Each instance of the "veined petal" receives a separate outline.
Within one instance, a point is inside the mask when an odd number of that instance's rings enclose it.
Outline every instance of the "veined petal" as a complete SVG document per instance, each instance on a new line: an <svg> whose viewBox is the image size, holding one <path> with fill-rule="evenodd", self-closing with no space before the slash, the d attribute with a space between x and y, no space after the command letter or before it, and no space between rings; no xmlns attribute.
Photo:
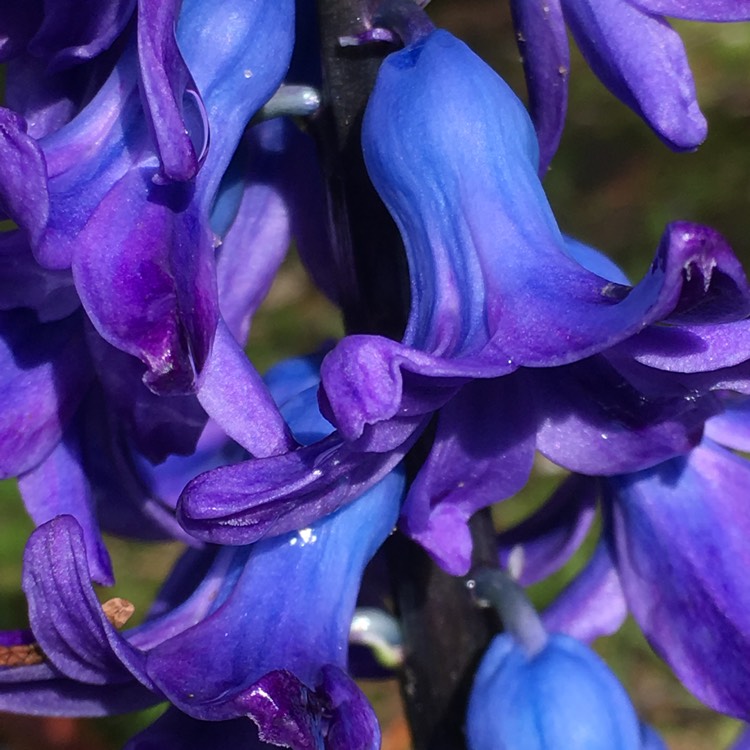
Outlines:
<svg viewBox="0 0 750 750"><path fill-rule="evenodd" d="M686 687L714 709L745 719L750 715L750 655L750 596L745 575L750 519L746 511L746 488L750 479L750 463L706 440L685 458L677 458L647 471L613 478L608 483L617 566L630 609L655 650L663 656Z"/></svg>
<svg viewBox="0 0 750 750"><path fill-rule="evenodd" d="M568 79L570 66L567 31L559 0L511 0L511 9L519 48L523 61L529 98L529 107L539 141L540 151L539 175L544 176L558 147L563 129L567 106Z"/></svg>
<svg viewBox="0 0 750 750"><path fill-rule="evenodd" d="M521 366L547 368L568 364L608 349L656 322L713 323L747 317L750 307L747 279L722 237L706 227L680 222L667 227L648 275L634 287L602 277L587 268L605 268L560 233L537 176L537 143L527 115L517 98L495 73L449 33L438 31L385 59L365 114L362 139L365 159L372 181L394 217L404 237L412 284L412 309L402 345L365 337L347 337L323 364L324 410L347 440L355 440L364 427L399 415L417 389L404 389L404 372L432 378L500 377ZM470 126L473 138L464 137Z"/></svg>
<svg viewBox="0 0 750 750"><path fill-rule="evenodd" d="M663 18L639 7L640 3L618 0L562 0L565 18L582 53L595 73L614 94L643 117L659 136L672 147L679 150L696 148L705 138L707 126L696 99L694 83L681 38Z"/></svg>
<svg viewBox="0 0 750 750"><path fill-rule="evenodd" d="M250 119L278 88L287 70L291 56L294 34L294 3L290 0L184 0L177 27L177 42L203 100L212 138L197 180L197 189L204 215L209 212L223 175Z"/></svg>
<svg viewBox="0 0 750 750"><path fill-rule="evenodd" d="M57 669L73 679L97 685L120 684L132 681L134 675L147 687L155 689L144 671L144 657L125 640L107 619L90 583L83 535L80 526L71 516L60 516L39 527L31 536L24 554L23 588L28 600L31 628L43 651Z"/></svg>

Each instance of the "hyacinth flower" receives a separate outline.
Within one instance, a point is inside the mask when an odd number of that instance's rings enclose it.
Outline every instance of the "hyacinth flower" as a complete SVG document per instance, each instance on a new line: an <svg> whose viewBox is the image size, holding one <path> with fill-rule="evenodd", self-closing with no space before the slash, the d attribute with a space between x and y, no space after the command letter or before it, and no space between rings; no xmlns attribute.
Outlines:
<svg viewBox="0 0 750 750"><path fill-rule="evenodd" d="M234 545L293 528L341 505L400 461L436 411L440 415L431 455L413 483L402 514L402 529L426 547L447 570L460 575L468 570L471 544L467 521L476 510L516 492L528 478L535 447L569 469L604 474L637 470L690 450L700 438L703 421L721 407L708 392L730 377L713 371L742 365L748 350L750 295L742 268L721 236L705 227L680 222L667 227L648 275L634 287L601 254L561 235L537 176L538 149L533 127L523 106L502 80L461 42L426 23L413 23L411 43L385 59L363 121L363 150L372 181L393 215L405 241L411 280L411 314L402 342L362 334L345 338L323 361L321 406L338 431L320 443L280 456L219 469L195 480L185 490L178 509L182 524L196 537ZM659 359L648 332L670 329L664 355L675 354L655 381L630 383L628 365ZM687 385L684 373L706 376ZM738 372L737 387L745 387L746 373Z"/></svg>
<svg viewBox="0 0 750 750"><path fill-rule="evenodd" d="M731 451L750 449L750 412L746 397L730 396L725 411L707 422L703 441L689 453L640 472L595 479L574 474L536 514L500 535L500 560L514 568L522 584L531 584L556 571L578 548L590 529L599 503L604 517L602 536L587 566L543 615L546 625L586 640L617 631L629 610L658 654L662 656L686 688L713 709L747 720L750 716L749 688L750 624L750 599L742 560L747 553L748 521L745 502L750 463Z"/></svg>
<svg viewBox="0 0 750 750"><path fill-rule="evenodd" d="M209 722L199 728L201 735L219 743L235 736L253 738L254 721L261 741L286 747L377 748L380 737L372 710L345 671L348 635L364 566L394 528L403 493L403 475L394 472L354 503L310 527L251 546L189 550L178 564L142 625L120 634L98 601L91 586L81 528L71 516L61 516L39 527L31 536L25 555L23 585L29 602L30 630L4 633L1 654L5 666L0 668L0 709L59 715L102 715L168 700L176 707L132 743L132 747L148 747L160 737L178 746L195 730L196 720ZM300 442L316 440L331 427L319 414L314 393L318 376L315 361L300 360L282 364L269 374L269 385Z"/></svg>
<svg viewBox="0 0 750 750"><path fill-rule="evenodd" d="M603 661L582 643L564 634L547 632L519 585L499 571L484 568L474 572L469 583L479 600L496 609L503 622L505 631L493 639L483 657L474 678L468 705L466 732L469 750L512 750L523 747L532 750L562 747L574 750L659 750L665 747L653 730L640 724L625 691Z"/></svg>
<svg viewBox="0 0 750 750"><path fill-rule="evenodd" d="M706 138L707 124L697 102L694 82L682 41L664 16L694 21L729 22L750 20L750 4L745 0L718 0L714 3L698 0L539 0L510 0L525 70L531 111L540 141L540 174L544 174L559 144L567 107L567 92L570 63L567 30L569 28L582 54L594 72L611 92L643 118L661 139L676 151L694 149Z"/></svg>
<svg viewBox="0 0 750 750"><path fill-rule="evenodd" d="M112 583L112 569L98 528L130 537L189 539L174 520L174 508L181 485L162 492L160 476L183 455L195 467L192 473L181 471L182 483L195 474L239 456L236 445L228 455L204 460L213 438L204 434L196 456L192 456L208 416L195 396L156 397L143 383L144 364L104 341L85 318L70 272L46 270L35 261L21 230L0 235L0 316L4 346L0 372L6 407L0 429L2 476L19 476L25 506L37 524L63 513L74 515L83 528L93 578L101 583ZM211 370L203 379L200 398L230 435L240 427L245 448L258 456L287 447L292 437L266 389L258 391L256 375L242 353L252 315L266 293L294 233L302 250L322 241L304 203L294 201L308 183L301 172L311 173L302 151L301 135L287 121L278 119L253 126L244 137L222 186L211 217L213 232L223 240L217 251L216 269L222 324ZM243 375L249 372L254 393L235 390L234 361ZM234 408L239 400L247 406L247 411Z"/></svg>
<svg viewBox="0 0 750 750"><path fill-rule="evenodd" d="M48 269L72 269L77 290L87 314L103 338L117 348L141 359L148 368L143 379L155 392L191 392L211 350L219 315L214 262L214 241L208 218L222 178L248 121L277 88L286 71L292 46L294 13L291 2L213 3L191 0L182 4L141 1L137 21L137 33L130 39L107 81L88 105L67 124L36 142L12 113L3 112L2 158L12 168L4 171L0 193L6 214L27 233L34 256Z"/></svg>

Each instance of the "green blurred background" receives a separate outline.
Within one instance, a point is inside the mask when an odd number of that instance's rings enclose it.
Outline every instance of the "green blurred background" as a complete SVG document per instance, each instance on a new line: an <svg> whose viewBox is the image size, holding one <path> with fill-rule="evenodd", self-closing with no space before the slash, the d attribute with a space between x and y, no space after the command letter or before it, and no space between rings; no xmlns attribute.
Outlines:
<svg viewBox="0 0 750 750"><path fill-rule="evenodd" d="M562 230L609 253L636 279L647 269L665 224L679 218L711 224L723 232L741 257L748 258L747 233L750 179L750 150L747 142L750 120L750 26L745 24L719 26L679 23L696 77L700 101L709 122L709 138L695 154L672 154L633 114L606 92L573 49L570 107L565 136L545 183ZM730 743L740 727L736 721L714 715L689 696L651 650L631 621L616 636L598 641L597 647L625 683L641 715L663 733L671 750L718 750ZM289 257L254 322L249 351L262 372L283 357L310 351L323 341L342 334L338 313L313 289L296 258ZM0 716L0 750L60 750L117 748L162 709L144 713L85 722ZM437 23L450 29L476 50L524 96L523 78L504 0L433 0L429 10ZM20 592L20 564L25 541L32 528L11 482L0 485L3 495L0 504L0 628L25 626L25 601ZM118 581L101 597L122 596L136 603L136 619L144 614L158 586L180 550L178 545L135 544L109 538ZM385 750L406 750L410 745L395 681L364 686L382 718ZM562 475L542 460L531 485L520 496L504 503L497 516L500 524L530 513L559 481ZM532 591L536 603L543 605L581 567L590 549L589 544L561 573Z"/></svg>

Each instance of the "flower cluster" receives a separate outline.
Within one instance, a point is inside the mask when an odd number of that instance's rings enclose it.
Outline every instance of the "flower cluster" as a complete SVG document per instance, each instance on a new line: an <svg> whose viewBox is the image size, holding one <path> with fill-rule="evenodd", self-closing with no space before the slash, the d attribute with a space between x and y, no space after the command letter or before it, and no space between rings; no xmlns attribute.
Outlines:
<svg viewBox="0 0 750 750"><path fill-rule="evenodd" d="M0 710L40 715L97 716L168 702L168 710L127 748L202 747L368 750L380 746L378 720L354 679L371 671L351 644L373 645L379 667L399 665L398 627L381 612L357 616L357 602L384 599L385 577L370 565L394 530L419 544L444 572L466 578L472 606L493 608L503 629L485 648L464 713L468 750L544 748L658 750L663 741L642 722L610 669L585 644L620 627L628 611L686 688L718 712L750 721L750 591L742 565L750 549L750 516L744 508L750 464L734 451L750 452L750 287L740 262L718 230L679 220L666 226L647 274L634 285L605 254L562 233L541 184L564 126L568 71L567 27L598 77L678 151L697 147L707 132L681 41L664 16L718 22L750 20L747 0L514 0L510 2L528 82L531 114L495 71L412 0L318 3L322 24L344 7L360 26L338 30L341 45L374 49L383 58L361 120L361 145L337 154L326 129L326 108L346 93L319 44L313 3L297 0L101 0L97 2L11 4L0 37L7 89L0 117L0 313L0 472L16 479L35 529L26 546L22 571L30 627L0 633ZM262 377L244 351L253 318L292 242L320 289L347 312L368 300L354 242L341 243L347 212L335 211L334 157L362 161L403 242L403 273L389 283L410 289L401 340L374 326L278 364ZM104 532L141 540L178 540L187 546L143 620L126 628L134 607L121 598L100 602L93 585L115 582ZM537 453L571 473L550 499L526 520L497 532L493 564L477 566L471 518L526 486ZM522 589L562 568L596 525L600 540L584 569L547 609L537 615Z"/></svg>

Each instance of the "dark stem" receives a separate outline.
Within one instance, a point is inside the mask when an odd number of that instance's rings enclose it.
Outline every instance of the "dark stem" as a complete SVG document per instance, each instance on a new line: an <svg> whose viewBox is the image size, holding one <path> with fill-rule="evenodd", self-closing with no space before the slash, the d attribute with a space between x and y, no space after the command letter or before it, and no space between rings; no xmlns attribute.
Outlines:
<svg viewBox="0 0 750 750"><path fill-rule="evenodd" d="M399 233L367 177L360 142L362 116L381 61L393 48L384 43L342 48L337 39L362 33L374 16L369 15L373 8L369 0L317 0L322 42L324 113L318 124L318 138L328 185L332 233L337 269L349 285L343 302L346 327L349 333L376 333L400 340L409 313L408 270ZM477 664L497 628L496 617L478 607L462 579L450 576L437 567L422 549L397 532L388 540L387 551L397 613L402 620L406 661L402 676L402 690L415 750L461 750L466 747L463 731L468 693ZM475 565L496 565L494 532L489 513L480 513L471 521L475 543ZM429 438L422 439L409 456L409 473L413 477L429 450Z"/></svg>
<svg viewBox="0 0 750 750"><path fill-rule="evenodd" d="M400 234L369 180L364 163L360 141L362 116L382 59L394 48L384 44L376 44L342 48L338 37L359 33L363 28L362 19L369 16L367 0L318 0L323 70L324 108L318 130L324 169L329 191L329 211L337 270L341 273L345 324L349 333L377 333L399 340L404 330L409 306L408 274Z"/></svg>

